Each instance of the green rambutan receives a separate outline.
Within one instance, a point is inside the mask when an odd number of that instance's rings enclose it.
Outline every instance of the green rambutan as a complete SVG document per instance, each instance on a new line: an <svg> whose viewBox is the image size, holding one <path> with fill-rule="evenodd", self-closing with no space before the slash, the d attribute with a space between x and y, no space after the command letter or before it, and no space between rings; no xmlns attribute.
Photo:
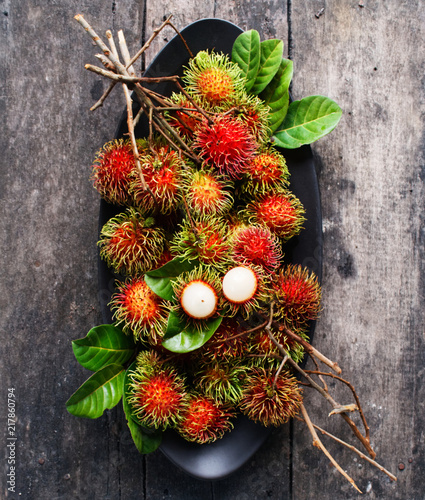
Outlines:
<svg viewBox="0 0 425 500"><path fill-rule="evenodd" d="M281 361L281 355L275 344L274 344L265 330L260 330L250 337L248 347L249 352L254 356L250 358L253 364L259 364L265 367L269 365L279 366ZM304 356L304 349L301 345L290 338L281 331L279 330L273 330L273 335L278 342L282 345L285 350L296 363L300 363ZM302 334L303 338L307 336Z"/></svg>
<svg viewBox="0 0 425 500"><path fill-rule="evenodd" d="M276 150L272 148L267 148L255 156L246 166L246 173L241 188L244 193L253 196L259 194L264 194L275 189L289 186L289 171L284 157Z"/></svg>
<svg viewBox="0 0 425 500"><path fill-rule="evenodd" d="M183 186L184 194L189 209L199 216L204 216L221 215L229 211L233 204L233 199L232 195L233 183L227 180L217 173L210 170L199 170L191 169L186 171Z"/></svg>
<svg viewBox="0 0 425 500"><path fill-rule="evenodd" d="M115 325L122 329L124 333L134 335L136 340L140 339L144 340L152 338L155 343L162 337L165 330L167 316L167 312L164 306L164 301L153 292L147 285L143 277L138 277L130 280L124 283L118 283L117 290L112 296L110 304Z"/></svg>
<svg viewBox="0 0 425 500"><path fill-rule="evenodd" d="M181 413L187 408L187 396L184 379L170 364L164 363L156 352L148 351L138 355L136 369L129 374L130 381L130 392L128 396L128 400L134 415L142 425L161 429L176 425L181 418Z"/></svg>
<svg viewBox="0 0 425 500"><path fill-rule="evenodd" d="M321 293L321 288L316 275L300 265L289 265L284 269L282 269L272 282L273 294L273 299L275 302L275 310L276 318L281 319L290 328L297 330L302 330L308 325L309 321L316 319L320 311Z"/></svg>
<svg viewBox="0 0 425 500"><path fill-rule="evenodd" d="M183 414L183 418L176 428L182 437L188 441L204 444L212 442L223 437L224 433L232 429L233 425L230 419L235 415L234 410L227 405L223 405L216 403L211 397L195 394L191 397L186 409Z"/></svg>
<svg viewBox="0 0 425 500"><path fill-rule="evenodd" d="M128 205L131 201L131 197L129 193L129 189L131 178L131 173L135 165L135 160L130 140L118 139L107 143L97 152L95 160L92 166L92 179L95 187L102 197L109 203L120 205Z"/></svg>
<svg viewBox="0 0 425 500"><path fill-rule="evenodd" d="M224 219L220 217L207 217L205 216L184 220L179 231L175 234L170 247L172 253L188 260L198 258L201 263L206 265L210 265L217 269L222 270L228 266L229 262L230 243L228 237L228 227Z"/></svg>
<svg viewBox="0 0 425 500"><path fill-rule="evenodd" d="M251 265L258 266L270 273L274 272L281 264L283 257L282 246L278 237L269 230L266 226L241 224L235 228L231 238L231 258L237 263L244 265Z"/></svg>
<svg viewBox="0 0 425 500"><path fill-rule="evenodd" d="M100 240L98 244L100 247L100 255L115 272L130 275L139 275L156 266L163 253L166 243L166 241L163 230L154 226L154 219L150 217L146 218L138 211L131 207L124 212L109 220L103 227L100 234Z"/></svg>
<svg viewBox="0 0 425 500"><path fill-rule="evenodd" d="M248 205L244 213L247 217L250 223L259 223L265 225L285 242L299 233L305 220L304 215L305 211L300 201L291 192L285 191L275 191L261 195Z"/></svg>
<svg viewBox="0 0 425 500"><path fill-rule="evenodd" d="M250 370L247 374L246 382L244 386L243 395L239 407L242 413L246 415L252 420L260 423L265 426L279 426L285 423L297 413L302 402L302 396L296 378L292 376L288 370L283 370L276 379L276 370L265 369L261 367L257 367Z"/></svg>
<svg viewBox="0 0 425 500"><path fill-rule="evenodd" d="M257 149L257 145L255 140L248 127L241 121L225 115L218 115L211 121L204 120L197 128L195 133L194 148L199 150L199 155L207 165L218 170L222 174L232 179L240 179L242 175L246 170L246 166L253 158Z"/></svg>
<svg viewBox="0 0 425 500"><path fill-rule="evenodd" d="M189 61L189 65L185 70L183 76L183 81L185 85L185 90L191 95L199 99L204 106L215 107L228 101L232 101L244 94L244 80L238 65L231 62L227 56L220 53L210 53L207 51L200 51L194 58Z"/></svg>
<svg viewBox="0 0 425 500"><path fill-rule="evenodd" d="M141 153L139 159L141 166L143 176L147 189L145 189L141 178L137 170L133 169L133 180L130 186L136 205L141 208L145 212L155 212L159 211L162 214L167 215L176 210L181 200L182 195L181 188L183 172L186 167L184 162L177 152L170 148L168 144L163 144L161 140L157 140L148 147L147 142L139 141L140 143L145 145L145 151Z"/></svg>
<svg viewBox="0 0 425 500"><path fill-rule="evenodd" d="M213 398L216 402L221 403L237 404L242 396L242 384L245 377L246 366L241 366L238 359L231 360L227 359L225 363L219 361L219 360L201 364L201 368L194 374L194 383L200 392Z"/></svg>

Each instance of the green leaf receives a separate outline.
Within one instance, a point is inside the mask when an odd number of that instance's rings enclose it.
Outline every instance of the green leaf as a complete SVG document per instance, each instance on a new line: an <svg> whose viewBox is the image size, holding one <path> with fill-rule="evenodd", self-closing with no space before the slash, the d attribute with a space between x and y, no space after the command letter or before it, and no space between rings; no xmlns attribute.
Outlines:
<svg viewBox="0 0 425 500"><path fill-rule="evenodd" d="M205 329L200 331L193 325L186 326L183 331L170 337L171 336L164 337L162 344L165 348L173 352L182 353L190 352L197 349L206 343L212 336L219 326L222 320L222 317L217 317L207 321Z"/></svg>
<svg viewBox="0 0 425 500"><path fill-rule="evenodd" d="M72 341L72 345L73 351L78 362L84 367L92 371L97 371L110 364L123 364L128 361L134 352L135 346L132 337L125 335L120 328L110 325L101 325L91 329L88 333L86 337Z"/></svg>
<svg viewBox="0 0 425 500"><path fill-rule="evenodd" d="M282 59L278 71L271 81L261 94L260 97L270 109L269 118L269 125L273 133L278 127L279 127L286 115L289 104L289 87L293 73L293 61L286 59Z"/></svg>
<svg viewBox="0 0 425 500"><path fill-rule="evenodd" d="M122 366L115 364L111 364L103 368L91 376L70 398L66 403L67 410L72 414L79 417L96 418L100 417L103 413L105 409L111 409L118 403L122 396L125 371Z"/></svg>
<svg viewBox="0 0 425 500"><path fill-rule="evenodd" d="M338 123L342 115L340 107L332 100L327 97L321 96L310 96L293 102L289 105L288 112L284 120L272 138L274 144L282 148L293 149L297 148L304 144L309 144L317 140L332 131Z"/></svg>
<svg viewBox="0 0 425 500"><path fill-rule="evenodd" d="M241 69L246 81L245 85L246 91L250 90L254 84L259 67L260 61L260 38L259 33L255 30L250 30L243 33L236 38L232 50L231 58L233 62L238 64Z"/></svg>
<svg viewBox="0 0 425 500"><path fill-rule="evenodd" d="M262 41L260 45L261 48L260 63L255 82L250 91L251 94L258 94L263 91L273 78L280 66L283 53L283 41L275 39Z"/></svg>
<svg viewBox="0 0 425 500"><path fill-rule="evenodd" d="M174 296L171 282L171 278L179 276L181 273L190 271L200 263L196 260L184 260L180 257L176 257L159 268L151 271L145 274L145 282L152 291L165 300L173 300Z"/></svg>
<svg viewBox="0 0 425 500"><path fill-rule="evenodd" d="M124 382L123 407L129 429L133 440L139 452L145 454L155 451L161 443L162 437L162 431L154 429L149 429L141 425L137 422L137 418L133 415L131 407L127 400L129 381L129 373L133 371L136 363L134 362L127 370L125 375Z"/></svg>
<svg viewBox="0 0 425 500"><path fill-rule="evenodd" d="M165 339L169 338L178 334L185 328L186 322L182 320L179 314L174 311L170 311L168 318L166 331L164 335Z"/></svg>

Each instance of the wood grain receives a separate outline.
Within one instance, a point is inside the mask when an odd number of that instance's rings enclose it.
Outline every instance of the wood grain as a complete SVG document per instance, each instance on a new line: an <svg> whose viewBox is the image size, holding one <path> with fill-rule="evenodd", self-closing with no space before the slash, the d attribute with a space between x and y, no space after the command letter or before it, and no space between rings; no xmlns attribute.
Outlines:
<svg viewBox="0 0 425 500"><path fill-rule="evenodd" d="M378 460L398 476L397 484L340 447L329 444L329 449L369 498L421 500L425 492L424 391L425 362L424 327L424 100L423 89L425 8L422 1L322 0L195 2L67 0L3 0L0 14L1 150L1 223L0 252L2 256L0 305L2 332L0 347L1 405L5 409L6 387L16 387L18 423L16 496L7 492L6 475L0 472L0 497L29 499L216 500L275 499L312 500L360 498L312 444L305 427L297 423L280 428L246 466L225 480L210 484L184 475L159 452L141 458L132 443L119 407L96 421L74 418L65 411L65 401L88 375L74 360L70 343L100 322L96 241L98 197L88 181L95 151L114 135L117 119L125 105L118 91L95 114L88 111L107 85L84 69L84 63L93 63L96 50L72 16L82 12L103 36L106 29L123 29L130 49L136 50L169 13L178 29L201 17L224 18L246 29L256 28L263 38L277 37L285 40L285 51L294 61L295 74L292 89L294 98L315 94L329 95L343 107L344 117L335 132L313 145L320 181L324 222L324 308L314 340L317 347L339 363L362 397ZM316 422L349 441L350 431L335 417L314 418L329 411L313 394L306 394L306 407ZM159 37L146 59L146 64L173 33L170 29ZM349 395L340 390L337 397L344 403ZM4 409L0 422L6 428Z"/></svg>

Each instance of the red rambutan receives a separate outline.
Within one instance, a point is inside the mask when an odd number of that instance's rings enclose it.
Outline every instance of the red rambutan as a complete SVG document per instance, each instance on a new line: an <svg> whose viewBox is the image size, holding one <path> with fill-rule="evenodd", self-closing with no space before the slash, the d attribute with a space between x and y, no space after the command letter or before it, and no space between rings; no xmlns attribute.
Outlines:
<svg viewBox="0 0 425 500"><path fill-rule="evenodd" d="M142 277L138 278L134 278L127 282L118 284L117 288L117 292L113 294L110 304L111 310L115 312L113 317L116 326L120 327L125 333L133 334L136 340L141 339L152 338L154 342L161 338L166 325L167 314L163 300L154 293L147 285Z"/></svg>
<svg viewBox="0 0 425 500"><path fill-rule="evenodd" d="M220 360L241 357L245 354L247 341L245 336L241 335L243 330L240 327L238 322L233 318L224 317L220 325L210 340L199 349L199 355L203 358L209 358L213 360Z"/></svg>
<svg viewBox="0 0 425 500"><path fill-rule="evenodd" d="M234 411L228 406L215 403L213 399L209 397L200 395L193 395L189 402L186 410L184 411L182 421L178 424L177 430L186 440L200 444L210 443L222 437L224 433L232 429L233 425L230 419L234 416Z"/></svg>
<svg viewBox="0 0 425 500"><path fill-rule="evenodd" d="M100 240L98 244L100 247L100 255L115 272L130 275L139 275L156 266L163 253L166 242L163 230L159 228L153 227L154 221L152 218L145 218L135 209L131 207L124 212L109 220L103 227L100 234Z"/></svg>
<svg viewBox="0 0 425 500"><path fill-rule="evenodd" d="M189 208L196 214L200 216L213 215L220 215L229 211L233 204L233 198L231 192L233 184L218 174L214 172L206 170L195 170L191 169L186 171L184 185L183 184L184 193Z"/></svg>
<svg viewBox="0 0 425 500"><path fill-rule="evenodd" d="M242 190L250 195L263 194L273 189L289 186L289 172L287 167L285 158L276 150L268 148L255 156L246 166L246 174L242 186Z"/></svg>
<svg viewBox="0 0 425 500"><path fill-rule="evenodd" d="M248 218L251 223L258 223L266 225L270 230L285 241L298 234L302 228L302 224L305 220L304 215L305 211L301 203L292 193L285 191L278 191L262 195L248 205L244 213Z"/></svg>
<svg viewBox="0 0 425 500"><path fill-rule="evenodd" d="M187 396L184 378L170 365L162 362L156 352L150 351L139 354L135 370L130 373L130 390L128 401L132 408L134 415L142 425L157 428L164 428L176 425L181 418L181 413L187 406Z"/></svg>
<svg viewBox="0 0 425 500"><path fill-rule="evenodd" d="M144 181L148 189L145 189L139 174L134 168L133 173L133 181L130 187L133 194L136 205L140 207L145 212L153 212L158 211L162 214L168 215L177 208L182 196L181 189L182 177L185 164L176 151L172 150L168 145L163 145L159 140L152 145L150 150L146 149L145 153L140 155L140 162Z"/></svg>
<svg viewBox="0 0 425 500"><path fill-rule="evenodd" d="M251 358L252 364L259 364L263 366L272 365L278 367L281 362L281 356L279 351L275 344L274 344L265 330L260 330L250 337L247 348L254 356ZM288 353L291 358L297 363L301 362L304 356L304 348L299 344L278 330L279 331L273 331L273 335ZM307 336L302 334L303 338Z"/></svg>
<svg viewBox="0 0 425 500"><path fill-rule="evenodd" d="M277 427L285 423L298 412L302 399L301 392L298 386L297 380L287 370L281 372L276 379L276 370L267 370L261 367L257 367L248 372L242 398L239 407L242 413L246 415L252 420L266 426L272 425Z"/></svg>
<svg viewBox="0 0 425 500"><path fill-rule="evenodd" d="M102 197L109 203L121 205L127 205L131 199L129 192L132 171L135 166L135 161L132 149L131 142L127 140L120 139L111 141L105 144L101 150L97 152L95 160L92 166L92 179L95 187Z"/></svg>
<svg viewBox="0 0 425 500"><path fill-rule="evenodd" d="M308 324L308 322L317 318L320 311L321 292L321 288L316 275L300 265L288 265L285 269L281 270L272 283L273 293L273 298L275 302L275 308L276 318L283 320L288 327L297 330L303 330Z"/></svg>
<svg viewBox="0 0 425 500"><path fill-rule="evenodd" d="M204 160L207 165L219 170L220 173L233 179L240 179L242 174L246 171L246 165L251 161L255 154L257 148L256 141L246 125L242 122L236 119L223 115L217 115L212 122L205 121L198 126L195 135L194 147L199 150L200 157Z"/></svg>
<svg viewBox="0 0 425 500"><path fill-rule="evenodd" d="M174 112L167 117L169 124L180 133L182 137L190 139L193 137L194 131L198 124L201 120L202 116L196 109L187 97L182 94L173 93L171 97L171 105L179 107L183 109Z"/></svg>
<svg viewBox="0 0 425 500"><path fill-rule="evenodd" d="M268 272L272 273L280 266L283 256L281 243L278 237L269 230L266 226L254 225L239 225L232 234L231 243L231 258L236 262L243 265L250 265L259 266Z"/></svg>

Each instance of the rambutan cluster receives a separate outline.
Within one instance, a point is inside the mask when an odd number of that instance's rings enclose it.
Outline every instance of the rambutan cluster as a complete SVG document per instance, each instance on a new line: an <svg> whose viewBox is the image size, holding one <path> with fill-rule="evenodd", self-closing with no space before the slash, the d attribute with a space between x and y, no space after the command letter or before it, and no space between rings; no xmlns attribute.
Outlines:
<svg viewBox="0 0 425 500"><path fill-rule="evenodd" d="M268 106L257 96L248 95L240 68L225 55L202 51L191 60L183 75L184 93L174 93L167 101L166 119L173 132L169 141L153 132L148 139L137 139L138 156L136 161L130 140L121 139L107 143L98 153L92 167L94 186L106 201L122 207L122 212L107 222L100 232L100 255L117 275L118 282L110 304L115 325L134 338L141 352L129 375L130 384L126 399L138 424L156 429L173 428L187 440L202 443L212 442L232 428L232 419L238 411L265 425L280 425L297 413L301 400L301 390L289 369L279 369L283 357L264 328L258 328L258 321L265 322L273 301L276 321L282 326L272 324L273 335L294 361L302 361L303 348L288 336L288 328L305 339L310 322L317 317L320 307L320 286L313 274L298 266L284 264L285 244L301 231L305 215L302 203L290 192L290 178L284 154L269 144Z"/></svg>

